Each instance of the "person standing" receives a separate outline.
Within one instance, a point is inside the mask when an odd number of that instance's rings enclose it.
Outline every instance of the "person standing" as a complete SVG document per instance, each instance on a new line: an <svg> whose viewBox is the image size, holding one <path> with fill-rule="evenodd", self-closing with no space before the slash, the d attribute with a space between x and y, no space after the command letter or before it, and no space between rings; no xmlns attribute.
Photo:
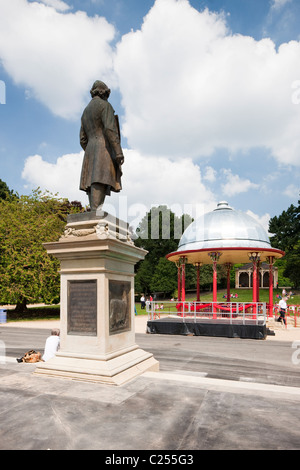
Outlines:
<svg viewBox="0 0 300 470"><path fill-rule="evenodd" d="M286 326L286 316L285 318L287 308L287 304L286 302L287 298L285 297L279 301L279 311L280 315L277 320L279 322L283 322Z"/></svg>
<svg viewBox="0 0 300 470"><path fill-rule="evenodd" d="M141 305L141 309L145 309L145 298L143 294L140 299Z"/></svg>

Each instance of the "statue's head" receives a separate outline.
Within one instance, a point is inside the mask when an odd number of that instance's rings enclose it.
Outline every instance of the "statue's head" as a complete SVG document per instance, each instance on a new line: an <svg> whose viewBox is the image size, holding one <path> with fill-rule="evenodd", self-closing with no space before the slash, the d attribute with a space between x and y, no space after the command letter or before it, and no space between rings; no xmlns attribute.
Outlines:
<svg viewBox="0 0 300 470"><path fill-rule="evenodd" d="M95 96L98 96L103 99L108 99L109 96L111 91L103 81L98 80L96 81L95 81L90 91L92 98Z"/></svg>

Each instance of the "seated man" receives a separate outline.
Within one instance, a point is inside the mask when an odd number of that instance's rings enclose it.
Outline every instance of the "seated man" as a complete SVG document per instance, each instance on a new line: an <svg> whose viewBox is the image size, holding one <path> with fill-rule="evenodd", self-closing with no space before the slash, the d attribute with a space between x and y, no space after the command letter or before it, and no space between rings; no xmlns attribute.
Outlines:
<svg viewBox="0 0 300 470"><path fill-rule="evenodd" d="M24 356L19 359L16 359L18 363L24 362L25 363L33 363L46 361L54 357L56 353L59 348L60 342L60 329L52 329L51 334L46 340L44 354L41 358L41 353L34 350L31 350L25 353Z"/></svg>
<svg viewBox="0 0 300 470"><path fill-rule="evenodd" d="M54 357L59 348L60 342L60 330L58 329L53 329L51 332L51 336L48 337L46 341L45 346L44 355L43 355L41 360L46 361Z"/></svg>

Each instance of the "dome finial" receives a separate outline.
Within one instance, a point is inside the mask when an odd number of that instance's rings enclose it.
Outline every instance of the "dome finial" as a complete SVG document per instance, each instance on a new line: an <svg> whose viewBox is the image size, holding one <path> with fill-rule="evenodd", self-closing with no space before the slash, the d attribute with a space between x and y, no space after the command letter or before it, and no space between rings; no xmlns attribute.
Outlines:
<svg viewBox="0 0 300 470"><path fill-rule="evenodd" d="M232 209L229 205L227 201L221 201L217 204L217 208L215 210L227 209L232 210Z"/></svg>

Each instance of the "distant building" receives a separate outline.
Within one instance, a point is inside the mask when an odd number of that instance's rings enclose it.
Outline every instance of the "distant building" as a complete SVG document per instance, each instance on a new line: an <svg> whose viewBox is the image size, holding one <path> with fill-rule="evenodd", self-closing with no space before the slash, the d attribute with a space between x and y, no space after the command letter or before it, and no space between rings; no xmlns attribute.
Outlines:
<svg viewBox="0 0 300 470"><path fill-rule="evenodd" d="M248 263L241 267L235 269L235 289L242 288L253 288L253 267L252 263ZM258 270L258 278L259 288L264 288L269 289L269 276L270 268L267 263L261 263ZM278 282L278 268L273 266L272 268L273 272L273 282L275 289Z"/></svg>

